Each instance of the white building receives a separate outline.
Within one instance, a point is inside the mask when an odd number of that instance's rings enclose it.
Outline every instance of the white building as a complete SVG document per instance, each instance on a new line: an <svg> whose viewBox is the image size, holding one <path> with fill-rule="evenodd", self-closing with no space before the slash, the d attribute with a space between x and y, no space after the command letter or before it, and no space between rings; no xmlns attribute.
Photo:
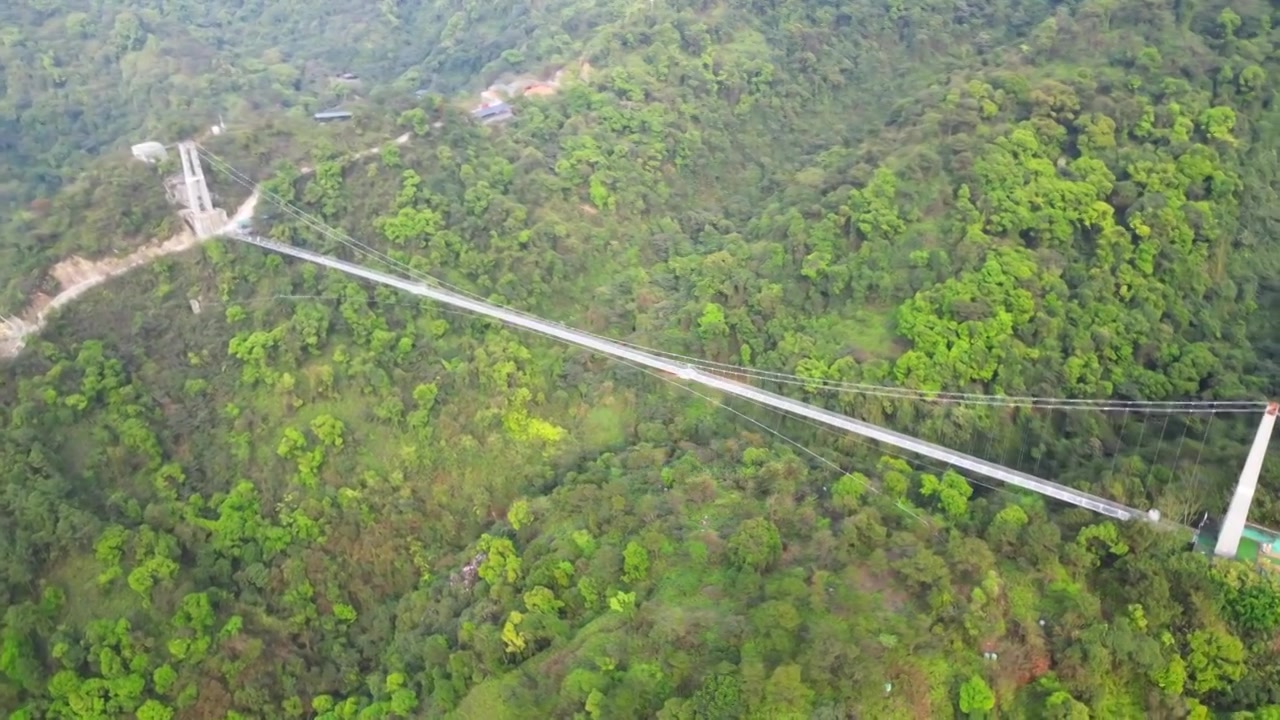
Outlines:
<svg viewBox="0 0 1280 720"><path fill-rule="evenodd" d="M132 146L132 155L139 160L152 164L165 160L167 157L167 151L161 143L148 141Z"/></svg>

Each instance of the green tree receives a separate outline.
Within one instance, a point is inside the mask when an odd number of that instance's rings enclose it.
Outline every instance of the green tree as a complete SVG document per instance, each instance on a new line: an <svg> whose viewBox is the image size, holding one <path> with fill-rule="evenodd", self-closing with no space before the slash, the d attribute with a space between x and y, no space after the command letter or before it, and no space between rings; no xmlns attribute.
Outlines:
<svg viewBox="0 0 1280 720"><path fill-rule="evenodd" d="M716 303L708 303L704 306L701 316L698 321L698 329L702 337L708 339L727 337L729 331L723 307Z"/></svg>
<svg viewBox="0 0 1280 720"><path fill-rule="evenodd" d="M478 568L478 573L483 580L495 588L503 583L515 583L521 576L522 564L518 553L510 540L485 534L481 536L478 546L479 552L484 553L485 558Z"/></svg>
<svg viewBox="0 0 1280 720"><path fill-rule="evenodd" d="M729 554L739 566L758 571L765 569L780 557L783 546L778 528L767 518L753 518L743 522L728 540Z"/></svg>
<svg viewBox="0 0 1280 720"><path fill-rule="evenodd" d="M404 717L411 717L419 704L419 700L417 694L412 690L405 688L401 688L392 693L390 701L390 709L395 714Z"/></svg>
<svg viewBox="0 0 1280 720"><path fill-rule="evenodd" d="M1230 107L1221 106L1205 109L1200 121L1207 135L1212 139L1232 143L1236 142L1231 133L1236 123L1236 114Z"/></svg>
<svg viewBox="0 0 1280 720"><path fill-rule="evenodd" d="M153 671L152 678L154 687L157 693L163 695L167 695L173 687L179 676L170 664L162 664Z"/></svg>
<svg viewBox="0 0 1280 720"><path fill-rule="evenodd" d="M513 529L518 530L527 525L531 522L533 518L527 501L521 499L512 503L507 513L507 518Z"/></svg>
<svg viewBox="0 0 1280 720"><path fill-rule="evenodd" d="M35 648L28 634L14 627L8 627L7 623L0 632L0 673L18 687L33 690L38 686L39 670Z"/></svg>
<svg viewBox="0 0 1280 720"><path fill-rule="evenodd" d="M856 472L844 475L834 484L831 491L832 501L836 508L846 513L851 512L859 506L859 501L871 483L865 475Z"/></svg>
<svg viewBox="0 0 1280 720"><path fill-rule="evenodd" d="M507 653L519 655L526 650L528 642L528 636L519 629L524 618L523 614L516 611L511 611L502 630L502 639Z"/></svg>
<svg viewBox="0 0 1280 720"><path fill-rule="evenodd" d="M321 442L335 448L341 448L344 443L345 424L340 420L328 414L322 414L311 421L310 428Z"/></svg>
<svg viewBox="0 0 1280 720"><path fill-rule="evenodd" d="M691 704L692 717L702 720L736 720L744 716L745 712L741 679L737 675L716 673L707 677L692 697Z"/></svg>
<svg viewBox="0 0 1280 720"><path fill-rule="evenodd" d="M1088 720L1091 716L1088 707L1074 698L1068 693L1064 691L1057 691L1050 695L1045 702L1045 708L1046 716L1055 720Z"/></svg>
<svg viewBox="0 0 1280 720"><path fill-rule="evenodd" d="M754 716L761 718L776 718L780 720L802 720L811 716L814 692L802 680L800 666L793 664L787 664L777 667L770 676L766 685L764 702Z"/></svg>
<svg viewBox="0 0 1280 720"><path fill-rule="evenodd" d="M641 582L648 576L650 561L648 551L636 542L628 542L623 554L624 560L624 567L623 580L629 583Z"/></svg>
<svg viewBox="0 0 1280 720"><path fill-rule="evenodd" d="M1205 629L1193 632L1188 638L1188 650L1186 656L1188 687L1199 696L1218 690L1223 690L1243 677L1246 669L1244 647L1239 639L1223 631Z"/></svg>
<svg viewBox="0 0 1280 720"><path fill-rule="evenodd" d="M1017 540L1021 532L1029 524L1029 519L1024 509L1017 505L1008 505L998 512L988 528L987 539L994 546L998 548L1010 549L1015 548Z"/></svg>
<svg viewBox="0 0 1280 720"><path fill-rule="evenodd" d="M954 520L964 517L968 511L968 500L973 491L967 480L952 470L948 469L940 480L933 475L925 474L921 476L921 494L927 497L935 497L946 515Z"/></svg>
<svg viewBox="0 0 1280 720"><path fill-rule="evenodd" d="M973 675L960 687L959 698L959 706L961 711L974 718L986 717L995 706L995 695L982 676Z"/></svg>
<svg viewBox="0 0 1280 720"><path fill-rule="evenodd" d="M167 706L155 700L146 700L137 710L137 715L138 720L170 720L173 716L173 710Z"/></svg>

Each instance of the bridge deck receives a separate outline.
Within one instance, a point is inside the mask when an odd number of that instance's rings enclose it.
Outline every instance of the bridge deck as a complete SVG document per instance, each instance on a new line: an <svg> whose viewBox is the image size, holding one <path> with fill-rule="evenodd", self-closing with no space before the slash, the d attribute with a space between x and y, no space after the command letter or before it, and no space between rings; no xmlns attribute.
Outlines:
<svg viewBox="0 0 1280 720"><path fill-rule="evenodd" d="M529 315L508 310L429 285L407 280L306 250L257 237L233 228L223 231L238 240L441 302L604 354L678 376L684 379L894 446L991 479L997 480L1120 520L1150 520L1146 512L932 443L823 409L816 406L700 371L695 367L656 356Z"/></svg>

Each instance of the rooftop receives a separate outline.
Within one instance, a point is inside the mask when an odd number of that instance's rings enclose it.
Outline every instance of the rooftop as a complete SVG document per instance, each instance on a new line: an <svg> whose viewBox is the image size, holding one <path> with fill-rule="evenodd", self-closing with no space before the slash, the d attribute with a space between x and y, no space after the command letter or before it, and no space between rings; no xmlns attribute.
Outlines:
<svg viewBox="0 0 1280 720"><path fill-rule="evenodd" d="M485 104L471 111L472 116L486 124L501 121L513 117L512 109L506 102L497 102L490 104Z"/></svg>
<svg viewBox="0 0 1280 720"><path fill-rule="evenodd" d="M507 103L499 101L491 104L484 104L472 110L472 114L478 117L486 117L506 112L510 112L511 108Z"/></svg>
<svg viewBox="0 0 1280 720"><path fill-rule="evenodd" d="M142 161L153 163L165 159L167 156L166 148L160 143L151 141L140 143L132 146L131 150L134 157Z"/></svg>

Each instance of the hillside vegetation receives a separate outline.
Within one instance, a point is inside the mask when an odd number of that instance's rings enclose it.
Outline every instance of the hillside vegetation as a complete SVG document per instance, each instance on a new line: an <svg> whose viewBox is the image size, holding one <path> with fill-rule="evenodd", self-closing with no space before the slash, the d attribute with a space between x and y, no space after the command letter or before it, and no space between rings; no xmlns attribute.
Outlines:
<svg viewBox="0 0 1280 720"><path fill-rule="evenodd" d="M51 190L89 157L145 139L137 133L163 133L166 141L205 129L221 115L234 124L264 110L308 109L368 94L368 89L396 81L400 93L426 87L453 89L475 82L478 74L509 69L527 53L542 60L573 47L551 40L556 25L543 22L540 11L448 6L444 3L385 3L372 7L352 4L254 1L234 4L107 0L15 0L0 11L0 54L5 92L0 103L0 150L13 177L5 178L4 199ZM607 6L593 13L578 13L576 30L590 30ZM363 83L339 82L338 75L355 72ZM555 13L564 2L545 9Z"/></svg>
<svg viewBox="0 0 1280 720"><path fill-rule="evenodd" d="M408 98L423 87L449 93L477 86L497 74L576 58L595 27L618 12L604 1L585 9L562 0L521 8L439 2L373 3L254 1L228 4L165 0L13 0L0 7L0 312L14 312L37 287L47 267L69 252L100 253L167 236L173 230L155 174L126 162L129 145L151 139L167 143L202 134L222 118L232 132L257 132L263 121L286 122L329 107ZM357 74L356 83L339 79L343 73ZM297 121L291 129L306 134Z"/></svg>
<svg viewBox="0 0 1280 720"><path fill-rule="evenodd" d="M1280 581L1249 566L1186 552L1187 537L1044 502L723 398L692 395L675 381L225 240L126 276L65 313L0 378L0 710L15 718L663 718L1268 718L1280 715ZM411 267L513 307L663 350L798 375L813 382L785 392L967 450L976 441L1025 469L1181 520L1222 508L1251 431L1248 420L1058 412L905 401L822 390L822 381L852 381L930 390L1126 399L1235 399L1275 393L1275 232L1276 52L1270 5L1151 3L827 6L804 1L731 5L553 5L528 9L528 36L500 34L475 11L477 51L460 42L417 58L389 48L428 14L357 21L322 2L270 21L297 47L322 45L335 26L304 22L320 14L385 44L347 43L315 58L393 75L415 66L445 75L581 61L555 97L518 99L511 124L478 127L444 94L370 96L359 124L319 129L270 114L204 145L273 193ZM40 227L63 251L110 248L75 232L74 201L99 214L101 237L132 237L169 222L153 171L140 166L102 203L70 187L54 196ZM351 256L265 200L259 229L282 241ZM247 9L216 24L229 46L272 48ZM225 207L248 192L215 162L206 169ZM224 90L264 113L274 96L248 84ZM408 130L412 139L355 160L351 151ZM1252 517L1276 524L1280 509L1264 489ZM309 55L296 50L278 62L303 73ZM183 12L166 4L153 26L184 20ZM136 215L111 218L135 194Z"/></svg>

